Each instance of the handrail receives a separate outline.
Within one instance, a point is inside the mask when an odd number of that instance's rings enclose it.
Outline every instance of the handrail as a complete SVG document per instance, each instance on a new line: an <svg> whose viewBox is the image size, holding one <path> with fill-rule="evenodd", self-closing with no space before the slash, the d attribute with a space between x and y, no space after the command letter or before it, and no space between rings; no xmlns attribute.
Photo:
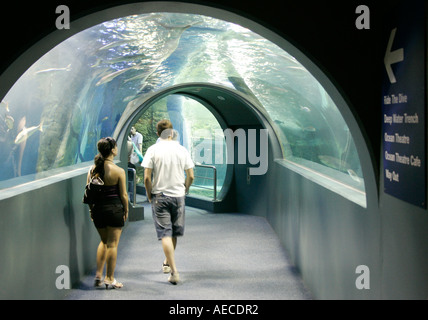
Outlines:
<svg viewBox="0 0 428 320"><path fill-rule="evenodd" d="M199 167L204 168L213 169L213 176L215 177L211 178L202 176L199 176L195 175L195 179L197 177L209 180L213 180L213 200L216 201L217 199L217 169L215 166L211 165L209 165L195 164L195 167ZM209 188L200 186L196 186L194 187L205 189L211 189Z"/></svg>

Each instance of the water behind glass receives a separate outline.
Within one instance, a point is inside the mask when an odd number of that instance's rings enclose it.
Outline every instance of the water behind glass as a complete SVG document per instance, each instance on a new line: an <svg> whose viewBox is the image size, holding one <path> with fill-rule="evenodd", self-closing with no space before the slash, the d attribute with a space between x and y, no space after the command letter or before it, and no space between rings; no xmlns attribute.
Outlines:
<svg viewBox="0 0 428 320"><path fill-rule="evenodd" d="M223 85L240 91L266 110L281 141L284 156L294 160L303 159L340 172L359 188L364 188L358 154L351 135L338 109L325 91L311 74L293 57L272 43L249 30L227 22L199 15L171 13L153 13L126 17L106 22L83 31L66 40L47 53L25 72L2 100L0 112L0 141L1 155L0 188L21 182L18 178L36 179L44 172L92 160L96 152L96 142L102 137L112 135L127 105L135 99L175 84L187 82L207 82Z"/></svg>

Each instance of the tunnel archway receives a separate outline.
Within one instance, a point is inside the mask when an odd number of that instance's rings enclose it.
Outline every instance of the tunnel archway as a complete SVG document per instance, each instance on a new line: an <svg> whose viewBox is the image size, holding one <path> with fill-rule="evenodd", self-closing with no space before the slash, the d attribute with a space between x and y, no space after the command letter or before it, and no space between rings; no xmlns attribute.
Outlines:
<svg viewBox="0 0 428 320"><path fill-rule="evenodd" d="M282 153L280 144L277 136L271 125L271 121L268 114L261 108L256 106L256 101L251 101L238 91L223 86L206 83L187 83L176 85L161 91L150 97L146 97L142 99L135 104L129 105L124 112L123 120L117 126L114 134L121 146L122 161L126 161L126 141L128 133L133 123L152 106L159 101L174 95L188 97L198 102L208 109L218 122L222 130L228 130L245 127L246 128L254 128L267 130L269 138L269 153L275 157L280 157ZM226 166L225 175L222 182L222 187L217 197L216 201L222 201L227 195L230 190L234 176L234 166L238 161L238 148L229 144L225 144L225 153L222 159L217 164L213 156L212 162L207 164L217 166L218 164ZM234 161L231 163L227 163L226 156L229 152L233 154ZM269 155L260 155L260 149L256 152L260 157ZM261 161L255 165L261 166ZM234 137L229 136L228 139L234 139ZM267 157L264 161L268 162ZM215 152L216 146L213 146ZM225 138L223 135L223 143Z"/></svg>
<svg viewBox="0 0 428 320"><path fill-rule="evenodd" d="M257 40L266 40L292 55L285 55L287 61L301 65L291 65L290 72L312 76L316 81L315 91L307 91L308 95L322 93L318 96L325 99L318 108L332 106L334 112L342 115L347 132L351 133L361 166L365 192L360 192L358 199L350 199L341 193L346 186L338 183L332 193L330 183L334 184L330 177L297 165L287 164L284 158L274 159L273 172L268 178L255 181L252 185L241 184L240 200L245 206L235 212L265 216L292 254L293 259L315 288L335 292L355 292L354 278L343 287L338 281L354 273L354 265L373 262L373 269L378 270L378 257L381 252L379 238L380 233L377 194L377 181L370 152L360 127L344 97L327 76L311 61L285 39L256 23L232 13L204 6L174 3L167 7L169 12L202 14L220 19L229 23L235 22L260 36ZM16 187L0 192L1 206L9 210L17 208L19 214L6 214L3 228L7 252L22 253L13 262L34 261L34 250L19 245L24 242L18 237L27 230L33 231L23 239L43 240L45 251L52 257L60 256L70 237L57 237L63 239L63 246L51 242L59 233L66 234L69 229L64 224L62 215L58 213L58 208L67 208L64 212L66 218L77 219L87 226L86 209L82 206L80 191L86 177L87 167L92 163L93 149L83 161L41 172L39 176L44 177L43 185L33 181L39 174L18 177ZM55 67L37 65L37 60L55 46L72 36L99 23L134 14L146 14L163 12L167 3L144 3L107 10L81 19L72 24L71 32L58 32L42 41L16 61L0 80L4 85L0 92L0 98L14 84L24 90L18 90L23 99L31 99L30 92L17 80L26 69L43 76L48 72L67 71L68 63ZM46 115L55 117L64 122L69 133L79 127L79 119L84 118L91 123L84 128L92 129L104 126L112 114L99 112L98 103L88 104L88 112L59 114L57 101L46 107ZM257 89L278 79L267 72L264 81L243 82L235 75L225 75L226 83L213 81L208 86L223 85L243 95L252 105L243 113L235 114L231 119L240 120L241 115L246 117L253 113L266 112L247 95L260 93ZM112 134L118 126L119 120L123 122L119 134L126 132L125 125L132 113L120 119L126 106L122 105L123 110L114 110L114 125L102 133ZM162 92L168 94L174 85L189 85L180 81L180 83L170 83L165 87L147 93L146 97L131 102L138 108L145 99L149 99ZM296 88L277 86L274 90L284 92L283 101L292 101L286 93L291 92L293 97L301 97L302 93ZM273 147L269 150L282 156L288 140L278 136L279 146L270 142ZM2 111L10 109L10 115L23 117L27 107L16 108L2 103ZM91 91L102 78L88 82L82 81L82 93ZM112 97L116 91L109 87L93 95L98 98ZM32 139L38 138L37 128L42 112L32 119ZM295 125L294 129L303 131L309 136L315 134L317 127ZM73 100L69 88L61 83L58 87L65 98ZM64 139L58 145L59 161L69 145ZM7 270L20 270L20 275L25 263L10 263ZM18 132L14 127L9 135L13 149ZM45 86L41 96L50 98L54 96L49 90L49 86ZM309 114L312 106L298 105L300 112ZM282 119L277 117L260 125L276 126L275 121ZM65 43L70 48L82 48L73 41ZM44 227L53 225L60 227L54 232ZM86 255L88 241L84 241L82 250ZM84 75L90 68L86 66L79 69ZM321 180L313 182L314 176L327 181L325 186ZM16 232L18 228L10 228L10 225L19 225L22 232ZM32 213L32 219L21 219L28 213ZM334 167L334 159L323 158ZM241 170L238 174L245 178L246 170ZM58 55L58 61L63 62L64 56ZM38 145L33 140L32 148L37 149ZM46 269L47 261L43 261L42 269ZM270 106L262 100L261 107ZM245 75L252 70L240 70ZM28 207L35 208L34 212L28 212ZM73 81L71 77L64 77L69 82ZM75 57L82 57L71 50ZM92 133L86 130L86 138ZM39 200L45 197L47 204ZM10 282L20 280L12 277ZM91 233L84 229L85 236ZM29 158L29 162L35 162L34 158ZM57 197L58 190L63 192ZM325 127L325 132L329 131L329 127ZM8 149L1 145L3 151ZM74 209L82 215L75 214ZM254 34L246 33L245 37ZM48 129L45 122L43 128ZM38 279L38 283L46 277Z"/></svg>
<svg viewBox="0 0 428 320"><path fill-rule="evenodd" d="M293 64L286 67L294 73L294 80L301 76L300 71L305 75L309 75L318 81L313 93L319 91L322 102L322 108L329 104L333 106L332 110L338 110L349 136L355 143L356 156L360 161L361 169L357 170L351 169L343 159L343 152L335 156L319 154L317 160L321 160L322 165L308 170L304 169L306 176L318 183L326 177L332 177L330 173L337 174L329 169L327 174L317 175L317 171L327 166L335 169L345 170L345 178L352 184L357 184L358 188L353 187L349 188L351 193L356 192L360 194L357 202L366 207L366 196L365 187L370 190L366 193L375 201L377 196L376 180L369 150L357 121L354 117L352 111L338 90L321 70L301 52L283 38L258 24L243 17L226 11L206 6L163 2L155 2L120 6L100 12L71 23L73 27L70 32L56 32L27 52L22 58L17 60L24 66L32 62L49 48L63 40L73 35L77 36L82 35L79 31L84 30L98 22L111 21L105 26L106 30L112 28L111 19L119 19L117 26L120 30L124 24L120 17L134 17L139 14L151 14L155 16L166 11L176 13L205 15L207 17L213 17L234 23L247 28L265 40L269 41L288 53L286 57ZM276 131L279 123L291 130L303 131L304 135L310 136L316 131L320 132L316 127L294 121L285 124L282 120L288 113L280 113L275 116L276 123L271 122ZM4 75L6 86L15 77L19 76L22 66L14 69L18 64L13 64ZM109 118L117 119L121 117L120 111L116 111L112 114L108 113L97 113L98 123L94 122L93 125L99 125L99 121L107 123ZM47 159L48 164L36 170L40 171L53 166L69 164L57 155L55 159ZM274 90L281 92L286 92L298 97L302 97L302 93L298 89L278 86ZM71 114L65 114L62 118L72 122L71 129L78 128L79 115ZM107 74L106 78L102 77L93 83L81 89L88 90L101 85L110 80ZM303 165L299 163L290 165L289 161L283 162L291 169L302 174L302 167L306 168L307 161L305 160ZM336 192L343 187L343 181L336 184L334 176L325 186L329 188L333 184ZM289 144L286 133L279 136L283 153ZM242 66L233 66L237 67L234 74L228 75L229 84L235 85L232 79L240 79L234 75L241 72ZM67 66L62 67L33 70L40 75L47 70L67 70ZM308 100L302 105L295 105L303 112L312 111L312 107L307 107ZM266 80L253 82L254 87L250 89L254 94L254 89L267 84ZM65 148L72 144L63 141L57 148L61 154L61 146ZM84 153L73 160L78 162L87 159ZM329 126L335 122L327 119L328 115L321 116ZM243 81L244 86L239 87L240 92L245 92L247 83ZM267 112L272 115L280 109L276 107ZM184 30L193 25L183 25L177 29ZM66 44L76 48L77 44L71 41ZM343 142L345 149L350 144L348 140ZM239 51L237 45L232 41L231 46ZM108 90L108 94L114 97L115 91ZM114 129L116 124L112 123L109 130ZM323 132L328 132L331 128L325 127ZM341 135L332 133L331 137L338 137ZM169 25L159 25L168 30ZM266 101L262 101L261 105L267 107ZM121 70L115 69L119 74L127 68ZM51 108L56 106L53 100ZM232 27L233 32L239 29ZM77 143L82 147L80 139ZM168 5L168 10L165 10L165 5ZM242 72L249 72L243 68ZM93 124L87 124L87 128ZM87 154L94 152L90 150ZM35 128L38 123L34 123ZM350 199L354 201L351 195Z"/></svg>

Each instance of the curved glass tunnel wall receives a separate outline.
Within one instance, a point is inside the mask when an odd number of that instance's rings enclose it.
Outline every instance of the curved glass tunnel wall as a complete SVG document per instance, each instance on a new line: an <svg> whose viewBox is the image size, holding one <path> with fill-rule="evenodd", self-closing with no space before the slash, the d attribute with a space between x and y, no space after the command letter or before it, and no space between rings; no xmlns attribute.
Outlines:
<svg viewBox="0 0 428 320"><path fill-rule="evenodd" d="M238 25L202 15L175 13L153 13L129 16L105 22L78 33L55 47L28 69L2 100L0 113L0 132L1 162L0 187L5 188L51 174L73 165L92 160L96 150L96 142L100 137L112 135L126 107L142 97L172 85L189 82L207 82L225 86L241 92L257 107L266 111L282 146L282 163L311 178L331 181L325 186L338 185L342 195L354 201L355 193L363 199L355 202L365 206L364 181L357 151L349 129L333 101L321 85L295 58L274 44L251 31Z"/></svg>

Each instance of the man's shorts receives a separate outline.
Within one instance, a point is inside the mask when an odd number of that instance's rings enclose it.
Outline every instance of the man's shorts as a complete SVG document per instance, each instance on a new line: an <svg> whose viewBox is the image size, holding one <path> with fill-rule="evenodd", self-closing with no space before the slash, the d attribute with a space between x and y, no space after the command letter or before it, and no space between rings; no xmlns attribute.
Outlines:
<svg viewBox="0 0 428 320"><path fill-rule="evenodd" d="M156 231L158 239L160 240L165 237L174 237L183 236L184 232L185 212L185 197L170 197L161 193L159 194L152 194L152 213Z"/></svg>

